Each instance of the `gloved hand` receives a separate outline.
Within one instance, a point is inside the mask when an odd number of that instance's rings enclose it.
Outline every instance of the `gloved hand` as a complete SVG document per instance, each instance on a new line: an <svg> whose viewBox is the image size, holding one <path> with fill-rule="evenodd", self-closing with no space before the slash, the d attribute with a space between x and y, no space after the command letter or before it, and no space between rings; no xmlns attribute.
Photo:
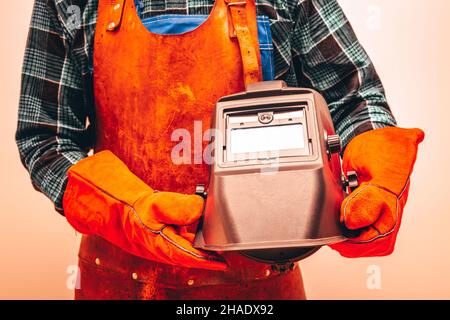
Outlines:
<svg viewBox="0 0 450 320"><path fill-rule="evenodd" d="M63 201L63 207L66 218L73 227L81 233L97 235L126 251L139 257L168 264L184 267L218 270L224 270L227 266L218 255L195 249L192 245L193 235L179 232L179 226L185 226L193 223L199 219L202 213L203 205L203 198L195 195L186 195L168 192L156 192L131 172L124 163L109 151L102 151L79 162L71 167L68 172L68 182Z"/></svg>
<svg viewBox="0 0 450 320"><path fill-rule="evenodd" d="M369 131L359 135L351 140L344 153L342 166L344 172L354 171L358 174L359 186L342 202L340 220L344 227L350 230L356 230L359 234L342 243L331 245L332 249L337 250L342 256L352 258L358 257L381 256L390 255L393 251L401 221L403 209L407 200L410 178L416 158L418 145L424 138L424 132L419 129L403 129L395 127L387 127L380 129Z"/></svg>

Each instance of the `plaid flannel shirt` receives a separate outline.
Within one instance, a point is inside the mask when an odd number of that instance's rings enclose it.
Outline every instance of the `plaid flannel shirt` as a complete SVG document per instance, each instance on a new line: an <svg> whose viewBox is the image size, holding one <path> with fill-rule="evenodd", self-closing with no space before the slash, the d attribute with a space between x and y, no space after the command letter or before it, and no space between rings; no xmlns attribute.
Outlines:
<svg viewBox="0 0 450 320"><path fill-rule="evenodd" d="M62 200L67 180L66 174L69 167L86 156L95 143L95 137L89 124L95 122L94 115L92 70L93 42L97 18L98 0L35 0L24 60L16 139L22 162L29 171L35 188L47 195L54 203L57 210L62 212ZM354 136L371 129L395 125L395 121L387 104L383 87L371 61L357 39L348 21L336 0L256 0L258 15L269 16L274 48L275 78L285 80L289 85L313 88L323 94L328 103L335 127L345 146ZM209 14L215 0L141 0L143 18L164 14Z"/></svg>

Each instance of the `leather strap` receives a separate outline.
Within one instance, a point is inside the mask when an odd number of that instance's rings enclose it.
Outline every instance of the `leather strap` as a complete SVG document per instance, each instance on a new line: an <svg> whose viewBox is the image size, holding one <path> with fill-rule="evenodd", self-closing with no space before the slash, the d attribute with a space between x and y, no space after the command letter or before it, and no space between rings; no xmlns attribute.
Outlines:
<svg viewBox="0 0 450 320"><path fill-rule="evenodd" d="M121 23L124 9L125 5L125 0L108 0L109 4L108 3L109 16L110 18L106 27L107 27L107 31L111 32L116 31L119 27Z"/></svg>
<svg viewBox="0 0 450 320"><path fill-rule="evenodd" d="M248 24L247 13L247 0L225 0L228 6L231 17L232 23L230 34L231 37L237 37L240 49L242 60L245 85L261 81L262 77L262 71L258 59L256 50Z"/></svg>

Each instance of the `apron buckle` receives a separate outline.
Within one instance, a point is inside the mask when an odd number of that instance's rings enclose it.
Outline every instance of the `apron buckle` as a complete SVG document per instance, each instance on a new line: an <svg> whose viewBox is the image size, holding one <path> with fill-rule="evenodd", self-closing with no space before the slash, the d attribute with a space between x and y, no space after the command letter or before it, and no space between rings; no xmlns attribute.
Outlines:
<svg viewBox="0 0 450 320"><path fill-rule="evenodd" d="M229 16L228 22L229 29L229 37L232 38L237 38L237 35L235 29L233 18L233 16L230 10L233 10L229 7L242 7L244 8L246 6L247 2L246 0L224 0L224 1L229 9L228 8Z"/></svg>

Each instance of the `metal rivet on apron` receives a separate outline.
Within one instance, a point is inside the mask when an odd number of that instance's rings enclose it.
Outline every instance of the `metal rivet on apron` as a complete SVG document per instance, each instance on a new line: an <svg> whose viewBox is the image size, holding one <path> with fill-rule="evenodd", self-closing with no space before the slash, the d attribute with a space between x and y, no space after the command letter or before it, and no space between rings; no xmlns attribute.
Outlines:
<svg viewBox="0 0 450 320"><path fill-rule="evenodd" d="M194 280L192 279L191 279L187 281L187 283L190 287L191 286L194 284Z"/></svg>
<svg viewBox="0 0 450 320"><path fill-rule="evenodd" d="M138 274L134 272L133 274L132 272L132 278L133 280L137 280L138 278Z"/></svg>
<svg viewBox="0 0 450 320"><path fill-rule="evenodd" d="M95 264L98 265L102 264L101 263L100 259L98 258L95 259Z"/></svg>
<svg viewBox="0 0 450 320"><path fill-rule="evenodd" d="M120 4L116 4L114 7L114 10L119 10L121 6Z"/></svg>
<svg viewBox="0 0 450 320"><path fill-rule="evenodd" d="M269 269L266 269L265 272L265 276L268 277L270 276L271 272Z"/></svg>
<svg viewBox="0 0 450 320"><path fill-rule="evenodd" d="M113 30L115 28L116 24L115 22L111 22L108 26L109 31L110 30Z"/></svg>

